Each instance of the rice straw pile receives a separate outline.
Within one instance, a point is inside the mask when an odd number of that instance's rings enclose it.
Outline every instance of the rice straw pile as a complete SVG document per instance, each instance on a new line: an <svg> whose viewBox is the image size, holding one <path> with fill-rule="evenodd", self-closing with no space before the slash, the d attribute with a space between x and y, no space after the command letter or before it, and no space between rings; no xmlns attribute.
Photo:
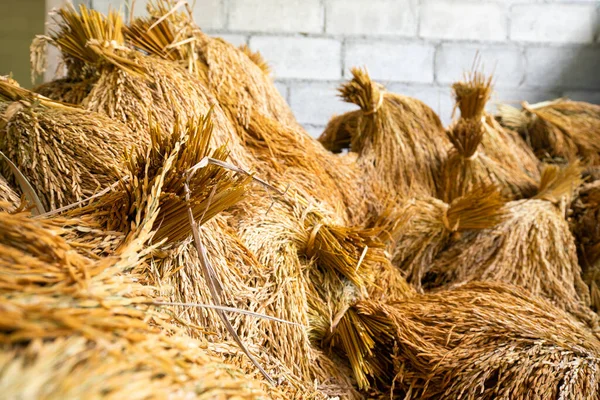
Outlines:
<svg viewBox="0 0 600 400"><path fill-rule="evenodd" d="M418 197L406 201L389 216L377 223L383 225L387 228L382 236L390 242L389 248L393 264L404 272L408 282L414 286L417 290L421 290L423 280L431 267L438 254L453 241L454 237L470 231L493 228L503 220L504 216L503 201L498 191L492 186L476 189L464 196L456 199L450 205L432 197Z"/></svg>
<svg viewBox="0 0 600 400"><path fill-rule="evenodd" d="M124 174L123 156L126 150L147 144L144 140L138 137L124 125L101 114L91 112L53 101L30 92L3 78L0 82L0 113L3 119L0 129L0 150L12 161L31 183L39 195L45 208L54 209L80 200L113 183ZM1 162L5 176L12 176L6 164Z"/></svg>
<svg viewBox="0 0 600 400"><path fill-rule="evenodd" d="M388 92L380 85L371 80L366 70L352 68L353 79L339 88L340 95L345 101L358 105L361 109L333 118L329 123L319 140L325 147L332 151L338 151L345 147L358 154L357 164L366 172L368 179L379 183L389 198L404 196L409 192L434 195L440 166L446 155L449 145L438 117L432 110L420 101Z"/></svg>
<svg viewBox="0 0 600 400"><path fill-rule="evenodd" d="M545 160L572 161L581 159L584 165L590 164L597 165L599 161L600 147L600 106L582 102L559 99L557 100L535 104L522 103L522 111L507 105L499 107L500 117L502 124L518 131L527 139L538 158Z"/></svg>
<svg viewBox="0 0 600 400"><path fill-rule="evenodd" d="M510 283L525 288L531 293L548 299L559 307L568 311L597 329L597 318L589 308L589 291L581 276L581 269L578 263L575 241L565 217L565 206L573 194L573 190L580 185L580 167L574 164L561 170L555 166L547 166L543 172L540 191L534 199L514 201L506 204L506 220L494 228L467 235L435 260L431 268L432 274L436 275L434 287L441 284L452 287L468 282L481 280Z"/></svg>
<svg viewBox="0 0 600 400"><path fill-rule="evenodd" d="M589 287L591 299L591 306L596 312L600 311L600 224L598 223L600 216L600 181L594 181L583 186L579 191L576 198L571 207L573 211L571 218L571 228L577 240L579 261L582 267L583 279Z"/></svg>
<svg viewBox="0 0 600 400"><path fill-rule="evenodd" d="M193 22L189 13L179 11L174 1L156 1L149 4L150 18L138 18L125 29L127 40L136 48L167 60L178 61L211 91L229 118L243 144L257 161L253 166L262 177L269 181L287 182L340 216L346 214L349 222L360 223L368 212L368 202L364 201L362 196L372 196L369 190L361 190L361 173L355 165L342 165L339 159L325 150L300 127L269 76L265 75L264 68L255 64L256 56L248 57L248 50L239 49L221 39L208 37Z"/></svg>
<svg viewBox="0 0 600 400"><path fill-rule="evenodd" d="M387 382L391 392L386 396L413 399L447 398L458 399L545 399L549 398L590 399L598 397L600 388L600 351L600 342L575 320L546 301L532 296L520 289L509 285L487 282L474 282L456 289L419 295L395 303L360 302L355 307L355 313L365 326L370 329L362 339L364 343L372 342L372 351L381 361L388 357L386 366L395 376Z"/></svg>
<svg viewBox="0 0 600 400"><path fill-rule="evenodd" d="M0 334L0 390L10 398L195 398L272 399L453 398L459 399L600 398L599 287L597 260L598 184L583 185L582 169L593 178L595 165L574 160L567 167L547 166L540 176L540 163L518 132L504 127L483 110L492 92L491 79L474 72L452 87L461 116L445 131L437 115L421 101L390 93L371 80L365 69L352 69L353 78L339 88L342 97L360 109L332 118L319 143L300 126L274 84L266 60L246 46L239 48L201 32L186 1L154 0L148 3L149 16L123 22L122 15L66 6L55 14L57 29L32 43L32 66L42 71L46 44L59 48L68 75L28 92L6 77L0 80Z"/></svg>

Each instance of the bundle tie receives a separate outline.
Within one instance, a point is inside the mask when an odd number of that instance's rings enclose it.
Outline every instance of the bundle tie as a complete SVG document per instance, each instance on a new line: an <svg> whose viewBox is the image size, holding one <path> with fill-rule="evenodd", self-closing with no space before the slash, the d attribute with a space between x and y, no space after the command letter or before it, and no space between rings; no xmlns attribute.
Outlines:
<svg viewBox="0 0 600 400"><path fill-rule="evenodd" d="M448 214L449 209L450 211L450 206L448 205L449 206L444 209L442 216L442 221L444 225L445 228L449 231L453 233L458 231L459 223L458 219L454 227L451 226L449 221Z"/></svg>
<svg viewBox="0 0 600 400"><path fill-rule="evenodd" d="M374 114L382 107L384 99L384 94L380 90L379 95L379 99L374 109L370 110L365 112L365 115L370 115Z"/></svg>
<svg viewBox="0 0 600 400"><path fill-rule="evenodd" d="M323 225L322 223L317 223L313 228L310 234L306 249L306 255L311 259L314 255L314 245L316 237L319 231Z"/></svg>
<svg viewBox="0 0 600 400"><path fill-rule="evenodd" d="M477 149L472 155L466 158L466 159L471 160L475 159L478 156L479 152Z"/></svg>

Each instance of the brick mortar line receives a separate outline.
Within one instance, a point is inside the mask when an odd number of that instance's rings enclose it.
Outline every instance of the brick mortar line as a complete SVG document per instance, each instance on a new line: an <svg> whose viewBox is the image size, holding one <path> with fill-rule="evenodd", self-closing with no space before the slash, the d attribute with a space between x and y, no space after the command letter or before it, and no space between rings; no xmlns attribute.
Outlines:
<svg viewBox="0 0 600 400"><path fill-rule="evenodd" d="M522 45L530 47L559 48L580 48L584 47L593 48L600 48L600 43L594 42L540 42L517 40L485 40L463 39L433 38L428 38L394 35L352 35L330 34L303 33L293 32L264 32L240 30L209 29L205 31L210 35L228 34L252 37L257 38L265 37L270 38L295 38L322 39L353 42L367 42L374 41L386 43L406 43L427 45L450 44L464 45L468 44L492 47L516 47Z"/></svg>

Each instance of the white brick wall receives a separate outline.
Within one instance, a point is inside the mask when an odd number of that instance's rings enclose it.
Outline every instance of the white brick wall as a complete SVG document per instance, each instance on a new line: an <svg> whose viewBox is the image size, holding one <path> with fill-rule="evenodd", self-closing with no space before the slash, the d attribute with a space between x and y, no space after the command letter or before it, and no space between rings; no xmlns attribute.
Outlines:
<svg viewBox="0 0 600 400"><path fill-rule="evenodd" d="M250 47L254 50L259 50L275 71L278 78L314 79L318 80L337 79L341 78L341 68L340 64L341 52L341 43L336 40L323 38L301 37L267 36L255 36L250 38Z"/></svg>
<svg viewBox="0 0 600 400"><path fill-rule="evenodd" d="M362 41L360 42L351 42L347 44L344 61L345 69L345 77L350 76L349 68L353 66L367 66L372 78L383 81L418 82L433 82L433 63L435 48L431 45L414 44L372 41Z"/></svg>
<svg viewBox="0 0 600 400"><path fill-rule="evenodd" d="M229 30L234 30L262 32L290 32L317 33L323 30L324 13L321 7L321 0L229 0Z"/></svg>
<svg viewBox="0 0 600 400"><path fill-rule="evenodd" d="M367 5L364 0L330 0L326 6L326 33L352 35L390 35L415 36L418 28L418 0L370 0Z"/></svg>
<svg viewBox="0 0 600 400"><path fill-rule="evenodd" d="M248 43L253 50L259 50L271 65L278 89L289 102L297 117L311 134L319 134L331 116L353 108L337 97L336 89L349 75L349 69L354 66L366 66L374 78L387 84L390 90L421 99L439 113L444 122L449 122L453 107L449 84L463 77L463 72L471 68L477 52L486 72L494 72L496 89L490 109L499 101L517 103L523 100L535 102L563 96L600 103L600 0L196 0L194 18L204 30L238 45ZM94 7L106 11L109 4L117 8L124 0L79 0L93 3ZM145 0L136 0L136 14L142 14Z"/></svg>
<svg viewBox="0 0 600 400"><path fill-rule="evenodd" d="M474 1L446 0L424 0L421 7L420 24L420 33L423 38L488 40L503 41L507 35L507 21L506 8L501 3Z"/></svg>
<svg viewBox="0 0 600 400"><path fill-rule="evenodd" d="M533 5L514 5L511 10L511 21L510 36L511 40L534 42L564 42L589 43L593 41L598 21L596 6L592 4L535 4Z"/></svg>

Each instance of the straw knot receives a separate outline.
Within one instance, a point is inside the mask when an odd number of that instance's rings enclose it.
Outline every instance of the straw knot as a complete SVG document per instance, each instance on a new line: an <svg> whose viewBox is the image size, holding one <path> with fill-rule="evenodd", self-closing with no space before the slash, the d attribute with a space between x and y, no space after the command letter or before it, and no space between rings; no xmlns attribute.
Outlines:
<svg viewBox="0 0 600 400"><path fill-rule="evenodd" d="M459 225L459 220L458 220L453 224L455 225L451 225L449 217L450 206L446 206L443 211L442 216L441 218L444 226L449 232L453 233L458 231Z"/></svg>
<svg viewBox="0 0 600 400"><path fill-rule="evenodd" d="M323 226L322 222L315 225L314 225L309 236L306 249L306 255L311 259L314 255L315 251L314 246L316 237L319 231Z"/></svg>
<svg viewBox="0 0 600 400"><path fill-rule="evenodd" d="M367 115L371 115L377 113L382 106L383 104L384 98L384 94L380 90L379 95L378 102L375 104L374 105L373 109L367 111L366 110L364 114Z"/></svg>

